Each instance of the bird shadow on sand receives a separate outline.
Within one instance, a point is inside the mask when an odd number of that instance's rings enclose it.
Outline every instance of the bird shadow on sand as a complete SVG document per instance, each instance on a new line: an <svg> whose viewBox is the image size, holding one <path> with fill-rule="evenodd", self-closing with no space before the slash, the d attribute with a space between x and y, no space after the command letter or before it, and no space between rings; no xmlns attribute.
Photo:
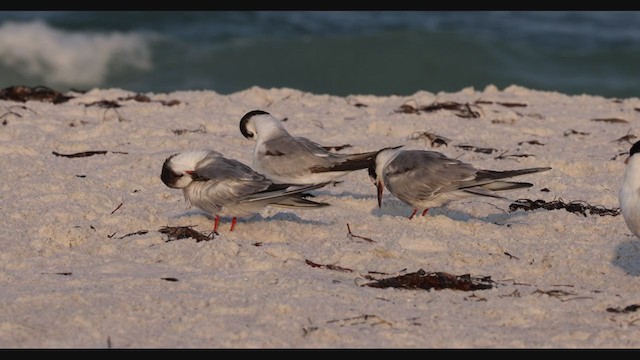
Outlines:
<svg viewBox="0 0 640 360"><path fill-rule="evenodd" d="M344 198L348 197L356 199L370 199L374 202L376 201L376 197L375 193L364 194L351 192L349 191L345 191L338 193L333 193L329 191L325 190L317 190L310 193L316 196L322 196L340 198Z"/></svg>
<svg viewBox="0 0 640 360"><path fill-rule="evenodd" d="M452 219L450 220L467 222L471 220L477 220L489 223L500 224L512 219L528 215L526 211L521 211L507 212L497 207L488 208L490 213L485 216L479 217L466 212L448 208L447 206L430 208L428 212L425 216L425 218L441 215ZM375 207L370 213L378 218L385 215L409 218L413 209L396 200L385 201L382 208ZM421 217L421 212L417 212L413 219Z"/></svg>
<svg viewBox="0 0 640 360"><path fill-rule="evenodd" d="M248 222L255 221L280 221L293 222L301 224L318 225L329 225L329 223L323 221L304 219L300 217L296 214L291 212L281 212L267 217L263 217L260 215L256 215L250 218L243 219Z"/></svg>
<svg viewBox="0 0 640 360"><path fill-rule="evenodd" d="M270 216L263 217L262 215L256 214L240 218L237 218L237 224L244 224L271 221L282 221L313 225L328 225L329 223L323 221L304 219L300 217L295 213L283 211ZM194 216L201 216L210 220L213 227L214 218L215 217L201 211L195 210L191 210L170 216L173 218L186 218ZM220 226L231 222L232 217L224 216L226 217L220 216Z"/></svg>
<svg viewBox="0 0 640 360"><path fill-rule="evenodd" d="M622 269L627 274L633 276L640 276L640 241L633 235L631 239L621 242L616 248L615 254L612 261L612 264Z"/></svg>

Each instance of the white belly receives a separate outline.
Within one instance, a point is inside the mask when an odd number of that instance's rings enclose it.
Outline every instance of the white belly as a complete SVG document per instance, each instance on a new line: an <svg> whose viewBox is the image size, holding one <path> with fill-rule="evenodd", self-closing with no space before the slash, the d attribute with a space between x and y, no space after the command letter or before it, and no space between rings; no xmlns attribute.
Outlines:
<svg viewBox="0 0 640 360"><path fill-rule="evenodd" d="M636 187L632 187L627 184L623 184L619 194L619 199L622 215L629 229L632 233L638 237L640 237L640 188Z"/></svg>
<svg viewBox="0 0 640 360"><path fill-rule="evenodd" d="M637 160L635 155L629 162L619 195L620 209L625 222L627 223L627 226L635 236L640 237L640 176L635 176L636 173L640 174L638 166L640 164Z"/></svg>

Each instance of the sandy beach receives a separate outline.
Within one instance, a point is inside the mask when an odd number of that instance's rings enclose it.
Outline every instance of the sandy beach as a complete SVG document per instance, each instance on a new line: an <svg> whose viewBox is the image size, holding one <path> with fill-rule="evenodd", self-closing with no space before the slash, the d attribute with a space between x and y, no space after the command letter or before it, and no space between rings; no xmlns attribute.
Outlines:
<svg viewBox="0 0 640 360"><path fill-rule="evenodd" d="M491 86L484 89L466 88L454 93L418 92L410 96L318 95L287 88L269 89L255 87L225 96L209 90L143 94L146 98L124 89L93 89L83 94L70 92L71 99L61 103L0 101L1 207L0 264L0 348L638 348L640 342L640 298L640 241L630 233L618 211L618 192L624 172L624 160L638 130L640 100L568 95L513 86L501 89ZM208 235L213 225L212 217L186 203L181 191L166 187L159 178L162 164L169 155L186 150L211 149L250 165L254 143L241 136L237 123L247 111L261 109L279 118L292 135L303 136L327 146L347 146L339 152L363 152L401 144L410 149L435 150L483 169L500 170L550 166L552 170L516 178L535 186L504 194L511 199L471 198L430 210L429 215L408 220L412 209L386 191L382 208L378 209L375 190L365 170L347 175L343 182L313 191L316 200L332 204L328 208L295 211L268 207L255 216L239 219L235 231L229 232L230 218L222 218L220 235L209 241L172 240L160 228L186 226ZM491 288L477 290L376 288L365 285L380 279L415 273L420 270L483 279ZM570 208L523 210L509 207L517 199L542 200L547 204L574 203ZM91 156L64 156L95 151Z"/></svg>

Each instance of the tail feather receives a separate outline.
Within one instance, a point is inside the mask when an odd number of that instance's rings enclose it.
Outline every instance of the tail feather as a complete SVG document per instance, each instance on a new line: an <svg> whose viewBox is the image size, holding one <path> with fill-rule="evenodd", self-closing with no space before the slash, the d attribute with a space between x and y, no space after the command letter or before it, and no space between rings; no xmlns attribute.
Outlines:
<svg viewBox="0 0 640 360"><path fill-rule="evenodd" d="M261 192L249 195L239 199L239 201L246 202L262 201L272 199L285 198L289 198L293 195L300 195L296 197L305 196L304 192L320 188L330 183L329 182L321 183L312 185L296 187L286 190L278 189L280 190Z"/></svg>
<svg viewBox="0 0 640 360"><path fill-rule="evenodd" d="M490 181L524 175L539 172L547 171L551 169L550 167L538 167L536 168L532 168L515 170L503 171L482 170L478 172L475 180L480 181L486 180Z"/></svg>
<svg viewBox="0 0 640 360"><path fill-rule="evenodd" d="M505 197L496 194L493 192L489 190L484 189L480 187L476 187L478 188L472 188L461 190L463 191L470 194L481 196L504 199L503 198Z"/></svg>
<svg viewBox="0 0 640 360"><path fill-rule="evenodd" d="M493 182L474 187L462 189L464 191L471 194L489 197L498 198L505 198L495 193L498 191L505 191L531 187L534 185L530 183L518 182L495 181Z"/></svg>
<svg viewBox="0 0 640 360"><path fill-rule="evenodd" d="M513 182L499 181L495 181L481 186L482 188L493 191L503 191L519 189L524 188L528 188L533 186L533 184L524 182Z"/></svg>
<svg viewBox="0 0 640 360"><path fill-rule="evenodd" d="M288 197L290 198L285 198L274 203L269 203L270 206L286 208L316 208L329 206L331 205L327 203L317 202L309 200L299 197Z"/></svg>
<svg viewBox="0 0 640 360"><path fill-rule="evenodd" d="M346 160L340 163L327 167L316 166L309 168L312 173L334 172L341 171L352 171L364 169L368 169L375 166L375 158L380 151L387 149L396 149L402 147L402 145L399 146L391 147L369 152L343 155Z"/></svg>
<svg viewBox="0 0 640 360"><path fill-rule="evenodd" d="M370 152L362 153L345 155L346 160L340 163L328 167L324 167L316 166L309 169L313 173L318 173L340 171L353 171L368 168L373 161L378 151Z"/></svg>

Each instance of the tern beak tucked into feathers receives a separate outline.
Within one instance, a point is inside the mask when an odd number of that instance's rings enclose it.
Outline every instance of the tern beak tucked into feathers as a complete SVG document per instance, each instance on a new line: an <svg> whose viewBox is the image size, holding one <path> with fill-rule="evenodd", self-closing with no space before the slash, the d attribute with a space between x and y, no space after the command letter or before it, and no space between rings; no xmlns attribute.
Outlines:
<svg viewBox="0 0 640 360"><path fill-rule="evenodd" d="M253 156L253 166L260 173L277 183L303 185L323 183L328 183L353 171L367 168L375 155L377 151L364 153L350 154L340 154L331 152L325 147L302 137L294 137L289 134L279 120L268 113L260 110L253 110L243 116L240 122L240 130L244 137L256 141Z"/></svg>
<svg viewBox="0 0 640 360"><path fill-rule="evenodd" d="M439 152L419 150L402 150L395 147L380 150L369 168L369 176L377 188L378 206L382 205L382 195L385 187L395 196L414 209L409 219L413 217L419 209L424 209L422 216L426 214L429 208L441 206L451 201L473 196L482 196L503 198L496 192L531 187L532 183L510 182L501 179L550 170L552 168L546 167L534 168L506 171L494 171L477 169L470 165L454 159L449 158Z"/></svg>
<svg viewBox="0 0 640 360"><path fill-rule="evenodd" d="M627 226L636 237L640 237L640 150L640 140L632 145L629 156L625 161L626 167L621 187L619 193L619 201L621 212Z"/></svg>
<svg viewBox="0 0 640 360"><path fill-rule="evenodd" d="M292 187L287 184L275 184L271 181L239 161L225 158L220 153L210 150L190 151L172 155L167 158L162 166L161 179L169 188L182 189L186 200L195 206L215 216L215 221L213 233L217 233L220 215L233 217L230 231L233 231L236 221L236 217L246 216L259 211L266 206L307 209L328 206L329 204L316 202L305 199L305 191L311 190L327 185L324 183L301 187Z"/></svg>

